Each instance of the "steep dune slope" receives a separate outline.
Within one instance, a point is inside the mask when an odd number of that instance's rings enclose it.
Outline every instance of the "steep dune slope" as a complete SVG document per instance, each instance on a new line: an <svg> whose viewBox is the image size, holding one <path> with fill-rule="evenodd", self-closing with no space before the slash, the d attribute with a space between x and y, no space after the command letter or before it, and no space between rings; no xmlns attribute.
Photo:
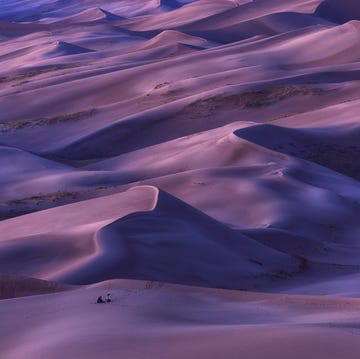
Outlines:
<svg viewBox="0 0 360 359"><path fill-rule="evenodd" d="M354 0L346 0L342 1L338 0L323 0L320 4L316 10L317 15L325 18L336 23L343 23L347 22L351 20L360 20L360 13L359 4Z"/></svg>
<svg viewBox="0 0 360 359"><path fill-rule="evenodd" d="M302 158L319 164L349 176L360 179L360 165L356 155L360 150L358 145L359 129L353 129L343 132L337 131L335 135L333 128L325 129L319 129L315 131L311 129L287 129L270 125L260 125L238 131L236 134L241 137L258 144L277 151Z"/></svg>
<svg viewBox="0 0 360 359"><path fill-rule="evenodd" d="M245 286L256 282L258 277L281 271L298 272L299 264L296 259L274 251L229 230L225 227L167 194L161 191L158 195L156 206L152 212L131 214L96 231L95 238L99 253L86 264L57 279L67 283L89 283L117 277L129 278L152 279L163 281L221 287Z"/></svg>
<svg viewBox="0 0 360 359"><path fill-rule="evenodd" d="M56 22L74 24L101 21L107 21L122 20L123 17L112 13L101 8L90 8L76 14L56 20ZM55 22L54 20L50 22ZM49 23L49 21L46 22Z"/></svg>
<svg viewBox="0 0 360 359"><path fill-rule="evenodd" d="M228 229L224 226L171 196L150 187L137 187L123 194L116 195L109 198L105 197L46 211L1 223L2 239L0 247L1 271L20 274L27 273L42 278L59 280L66 283L90 283L111 278L130 278L157 279L165 281L222 287L245 286L254 284L264 276L268 276L280 271L298 272L300 263L296 259L264 246ZM91 212L84 210L90 206L95 209ZM50 221L51 226L43 222L45 218ZM149 210L151 212L137 212L142 209ZM114 221L114 215L121 218Z"/></svg>
<svg viewBox="0 0 360 359"><path fill-rule="evenodd" d="M2 235L1 242L1 273L10 273L34 276L40 278L46 278L58 271L62 271L89 256L97 249L92 237L96 230L120 217L132 212L152 209L155 202L156 191L148 187L136 188L125 193L79 203L29 215L0 222Z"/></svg>

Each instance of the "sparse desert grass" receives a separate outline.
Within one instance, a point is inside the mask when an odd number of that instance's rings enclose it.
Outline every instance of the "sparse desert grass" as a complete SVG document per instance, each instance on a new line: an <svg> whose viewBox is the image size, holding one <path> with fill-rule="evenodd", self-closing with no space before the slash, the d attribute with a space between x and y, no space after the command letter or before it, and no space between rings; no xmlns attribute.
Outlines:
<svg viewBox="0 0 360 359"><path fill-rule="evenodd" d="M48 117L44 117L32 119L23 119L11 121L6 121L0 122L0 132L5 132L13 130L17 130L26 128L30 128L38 126L42 126L49 125L62 122L73 121L77 121L93 115L97 111L94 109L90 109L88 110L68 114L64 114Z"/></svg>
<svg viewBox="0 0 360 359"><path fill-rule="evenodd" d="M11 218L46 209L58 206L60 205L72 203L78 200L78 192L70 191L58 191L51 193L41 193L27 197L23 198L18 198L5 201L0 201L0 220L8 219Z"/></svg>
<svg viewBox="0 0 360 359"><path fill-rule="evenodd" d="M9 200L4 203L7 205L19 205L34 201L40 201L55 202L61 199L75 199L77 194L76 192L72 191L56 191L58 192L47 193L43 193L45 194L39 193L40 194L30 196L25 198Z"/></svg>
<svg viewBox="0 0 360 359"><path fill-rule="evenodd" d="M154 88L155 90L160 89L170 84L169 82L165 82L157 84Z"/></svg>
<svg viewBox="0 0 360 359"><path fill-rule="evenodd" d="M72 287L67 285L63 285L52 282L42 280L33 278L20 276L10 275L6 275L2 274L0 277L0 299L4 299L32 295L51 293L72 289Z"/></svg>
<svg viewBox="0 0 360 359"><path fill-rule="evenodd" d="M76 202L77 201L85 200L108 194L117 193L116 186L97 186L99 187L77 191L61 191L46 193L40 193L22 198L17 198L5 201L0 201L0 220L7 219L26 214L42 210ZM120 191L123 190L123 186L119 186L121 187Z"/></svg>
<svg viewBox="0 0 360 359"><path fill-rule="evenodd" d="M321 94L324 90L317 88L310 88L298 86L273 86L260 90L248 91L230 95L220 95L196 101L186 106L184 110L188 118L205 117L209 116L216 110L221 107L242 109L253 108L253 109L266 107L283 100L294 96L317 95Z"/></svg>
<svg viewBox="0 0 360 359"><path fill-rule="evenodd" d="M76 67L76 65L70 65L72 64L68 65L65 65L51 66L35 69L31 69L8 75L9 76L1 76L0 79L0 83L10 82L15 81L19 81L32 78L39 75L47 73ZM25 83L25 80L24 82L21 83Z"/></svg>

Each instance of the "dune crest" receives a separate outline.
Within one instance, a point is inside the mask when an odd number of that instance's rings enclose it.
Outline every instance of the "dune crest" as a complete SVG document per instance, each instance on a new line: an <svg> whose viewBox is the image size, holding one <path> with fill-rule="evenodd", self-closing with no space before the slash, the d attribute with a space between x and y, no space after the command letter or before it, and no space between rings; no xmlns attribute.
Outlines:
<svg viewBox="0 0 360 359"><path fill-rule="evenodd" d="M59 21L63 22L78 23L82 23L98 21L111 21L124 19L121 16L114 14L99 7L95 7L97 8L90 8L83 11L79 13L64 18Z"/></svg>
<svg viewBox="0 0 360 359"><path fill-rule="evenodd" d="M208 42L207 40L188 35L177 31L171 30L166 30L161 33L152 39L148 41L146 47L153 47L160 46L168 44L178 43L188 45L201 47L206 46Z"/></svg>
<svg viewBox="0 0 360 359"><path fill-rule="evenodd" d="M275 272L296 272L300 270L300 261L253 242L245 237L232 231L163 191L158 191L156 206L150 212L141 212L130 214L96 231L95 236L97 252L90 258L89 262L63 276L53 278L59 281L67 283L86 284L114 278L132 278L198 285L221 287L246 286L255 281L254 275L258 277L266 275L276 275ZM216 263L216 269L210 274L211 268ZM240 251L238 255L232 253L236 248ZM150 235L151 231L155 231L156 235Z"/></svg>

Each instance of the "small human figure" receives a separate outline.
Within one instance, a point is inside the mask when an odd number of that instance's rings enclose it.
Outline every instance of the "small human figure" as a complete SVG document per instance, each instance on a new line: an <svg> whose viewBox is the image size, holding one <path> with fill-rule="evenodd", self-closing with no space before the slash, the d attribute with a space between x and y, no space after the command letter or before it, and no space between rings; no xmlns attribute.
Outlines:
<svg viewBox="0 0 360 359"><path fill-rule="evenodd" d="M106 302L109 303L112 301L110 293L107 293Z"/></svg>
<svg viewBox="0 0 360 359"><path fill-rule="evenodd" d="M97 300L97 303L105 303L105 302L102 297L103 296L99 296Z"/></svg>

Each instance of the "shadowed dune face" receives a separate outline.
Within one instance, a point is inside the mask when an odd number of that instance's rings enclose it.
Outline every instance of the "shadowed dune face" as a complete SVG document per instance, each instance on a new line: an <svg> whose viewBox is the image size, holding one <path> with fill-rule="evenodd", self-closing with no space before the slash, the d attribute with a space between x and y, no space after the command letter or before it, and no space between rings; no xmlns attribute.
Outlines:
<svg viewBox="0 0 360 359"><path fill-rule="evenodd" d="M160 281L220 287L233 287L241 283L247 286L249 282L256 281L272 274L281 273L288 276L301 270L299 261L249 239L239 233L232 231L196 210L161 191L158 195L156 207L150 212L131 214L102 228L95 233L97 252L84 264L57 279L67 283L91 283L121 276L127 278L156 279Z"/></svg>
<svg viewBox="0 0 360 359"><path fill-rule="evenodd" d="M347 22L351 20L360 20L360 13L359 4L354 0L346 0L342 1L338 0L323 0L320 4L316 10L315 14L336 23L343 23Z"/></svg>
<svg viewBox="0 0 360 359"><path fill-rule="evenodd" d="M123 194L110 198L101 198L52 210L6 221L1 226L3 236L0 246L0 271L22 274L27 273L40 278L51 279L67 283L80 284L96 282L117 277L151 279L188 284L221 287L247 286L263 281L269 276L287 276L301 271L300 261L250 239L238 232L230 229L173 197L152 187L137 187ZM115 208L105 209L105 205L119 201L118 216L125 204L135 200L138 210L114 221ZM75 212L83 211L88 206L95 207L93 211L85 213L80 217L72 218ZM54 218L51 229L41 222L48 217ZM147 196L149 203L143 202ZM148 212L141 212L142 208Z"/></svg>
<svg viewBox="0 0 360 359"><path fill-rule="evenodd" d="M311 129L291 129L265 124L264 125L254 126L236 131L236 135L247 140L268 148L272 150L281 152L285 154L302 158L308 161L313 162L359 180L360 178L360 164L357 154L360 153L360 148L358 144L359 133L359 129L354 129L342 133L338 130L335 134L332 128L325 128L320 131L315 131Z"/></svg>
<svg viewBox="0 0 360 359"><path fill-rule="evenodd" d="M355 1L315 0L223 1L208 0L188 1L100 1L17 1L9 3L0 0L0 162L1 168L0 219L0 272L79 284L117 278L143 279L228 288L271 288L274 283L281 287L311 275L315 280L358 271L358 251L360 187L359 134L360 47L358 7Z"/></svg>

